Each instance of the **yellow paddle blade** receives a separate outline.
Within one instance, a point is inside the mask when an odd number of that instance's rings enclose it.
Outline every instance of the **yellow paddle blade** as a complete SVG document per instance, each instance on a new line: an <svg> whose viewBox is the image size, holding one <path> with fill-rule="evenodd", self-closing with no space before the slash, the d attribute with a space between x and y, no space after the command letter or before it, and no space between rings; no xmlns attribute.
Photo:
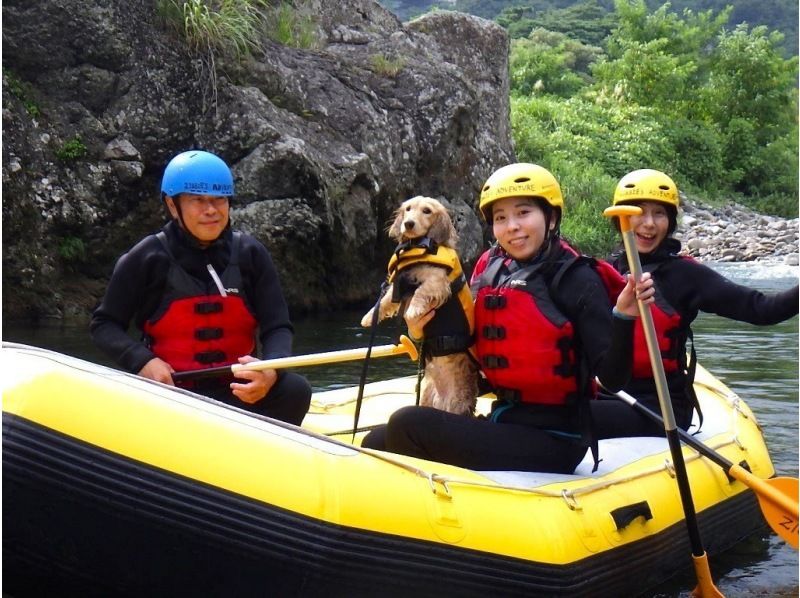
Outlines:
<svg viewBox="0 0 800 598"><path fill-rule="evenodd" d="M770 527L794 549L798 549L798 518L796 510L793 514L791 509L787 509L779 505L764 494L756 492L764 516ZM791 497L797 505L798 496L798 478L779 477L762 481L785 496Z"/></svg>

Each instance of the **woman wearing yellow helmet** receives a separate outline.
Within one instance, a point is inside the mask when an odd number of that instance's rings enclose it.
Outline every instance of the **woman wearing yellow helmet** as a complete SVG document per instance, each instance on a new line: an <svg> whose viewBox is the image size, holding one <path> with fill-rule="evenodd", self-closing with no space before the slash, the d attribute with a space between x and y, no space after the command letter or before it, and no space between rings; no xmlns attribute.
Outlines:
<svg viewBox="0 0 800 598"><path fill-rule="evenodd" d="M470 281L475 299L476 357L489 385L497 397L488 419L457 415L425 407L407 407L393 414L385 429L374 430L364 440L364 445L476 469L500 469L572 473L591 447L597 463L596 445L591 431L588 402L595 395L594 376L599 376L609 386L619 388L627 381L630 372L633 321L638 313L632 283L627 283L617 299L616 310L625 317L612 317L612 305L593 261L580 255L560 238L559 228L564 202L559 184L550 172L538 165L522 163L502 167L486 180L479 202L480 211L491 224L497 243L481 257ZM433 316L433 310L418 320L406 320L412 337L421 337L423 327ZM638 289L648 301L650 282L644 282Z"/></svg>
<svg viewBox="0 0 800 598"><path fill-rule="evenodd" d="M760 325L775 324L798 314L798 287L770 296L730 281L706 266L680 254L682 244L671 236L677 225L679 195L677 187L670 177L658 170L642 169L628 173L618 183L613 198L613 205L635 205L642 209L641 215L631 217L631 225L644 271L650 273L655 282L655 300L651 309L677 424L682 430L690 427L697 402L693 387L696 353L693 341L687 359L687 346L692 338L690 325L700 311L717 314L732 319ZM654 424L618 401L598 401L592 405L599 438L646 435L663 436L663 426ZM638 322L635 327L632 377L625 390L658 414L660 408L642 327ZM613 260L614 267L623 275L630 271L624 251ZM702 423L702 414L698 411L698 423Z"/></svg>

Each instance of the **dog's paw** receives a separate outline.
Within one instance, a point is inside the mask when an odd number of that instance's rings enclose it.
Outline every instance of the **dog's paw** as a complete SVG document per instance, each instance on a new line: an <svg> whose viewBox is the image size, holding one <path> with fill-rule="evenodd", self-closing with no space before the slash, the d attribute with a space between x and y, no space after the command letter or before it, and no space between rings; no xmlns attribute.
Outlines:
<svg viewBox="0 0 800 598"><path fill-rule="evenodd" d="M406 320L415 320L419 318L428 312L432 307L428 302L416 301L412 301L408 306L406 310L405 315Z"/></svg>
<svg viewBox="0 0 800 598"><path fill-rule="evenodd" d="M372 327L372 322L374 315L374 308L368 311L362 318L360 323L362 327L367 328Z"/></svg>

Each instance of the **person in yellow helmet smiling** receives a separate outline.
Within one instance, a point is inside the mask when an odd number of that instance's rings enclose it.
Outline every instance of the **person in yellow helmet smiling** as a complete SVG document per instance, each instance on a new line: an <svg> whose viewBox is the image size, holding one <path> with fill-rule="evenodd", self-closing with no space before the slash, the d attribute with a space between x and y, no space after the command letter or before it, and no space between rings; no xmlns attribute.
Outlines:
<svg viewBox="0 0 800 598"><path fill-rule="evenodd" d="M679 191L673 179L661 171L650 169L639 169L628 173L616 185L612 205L635 205L642 209L641 215L631 217L630 222L644 271L651 274L655 282L655 299L651 309L677 425L686 431L692 423L693 412L698 406L693 387L696 354L690 325L701 311L757 325L775 324L798 314L798 286L772 296L734 283L707 266L689 257L680 255L681 243L672 236L676 228L680 203ZM655 424L619 401L596 401L592 405L599 438L644 435L663 436L663 426ZM660 409L642 326L637 322L634 331L634 352L632 378L624 389L642 404L659 414ZM624 252L620 252L612 261L619 273L627 274L630 269ZM703 415L698 411L698 424Z"/></svg>

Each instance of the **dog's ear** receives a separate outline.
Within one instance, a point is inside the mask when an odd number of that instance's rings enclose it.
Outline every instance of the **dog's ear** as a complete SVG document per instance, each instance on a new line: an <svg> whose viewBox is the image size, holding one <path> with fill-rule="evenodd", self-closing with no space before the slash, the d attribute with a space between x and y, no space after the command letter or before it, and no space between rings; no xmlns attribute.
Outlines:
<svg viewBox="0 0 800 598"><path fill-rule="evenodd" d="M439 244L449 247L454 248L457 241L457 233L450 217L446 209L443 205L440 210L436 210L433 223L428 232L428 236Z"/></svg>
<svg viewBox="0 0 800 598"><path fill-rule="evenodd" d="M404 218L404 206L401 206L396 210L394 220L387 230L388 236L392 239L401 242L402 240L402 225Z"/></svg>

